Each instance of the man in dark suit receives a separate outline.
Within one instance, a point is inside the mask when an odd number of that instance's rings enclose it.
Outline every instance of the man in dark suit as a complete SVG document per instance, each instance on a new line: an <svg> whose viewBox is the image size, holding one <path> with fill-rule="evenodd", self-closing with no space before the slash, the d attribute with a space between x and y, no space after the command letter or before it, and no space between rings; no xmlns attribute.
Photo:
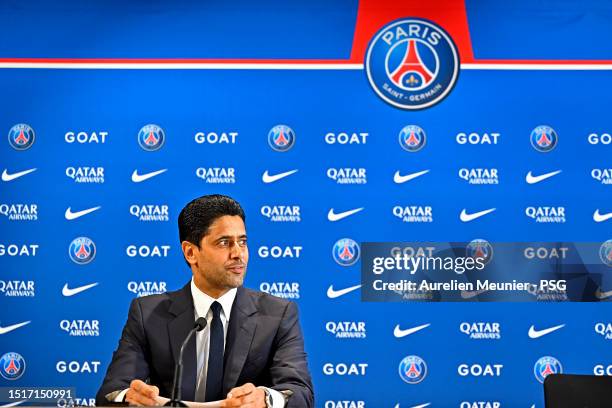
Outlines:
<svg viewBox="0 0 612 408"><path fill-rule="evenodd" d="M193 336L185 349L182 394L184 400L208 401L223 400L222 407L283 408L314 406L313 388L307 365L297 309L295 303L242 287L248 261L248 252L244 212L238 203L229 197L220 195L208 195L189 202L179 215L179 233L184 257L193 274L192 281L178 291L134 299L121 338L96 399L98 405L124 401L134 405L157 405L156 396L171 396L174 368L181 344L200 316L208 321L206 328Z"/></svg>

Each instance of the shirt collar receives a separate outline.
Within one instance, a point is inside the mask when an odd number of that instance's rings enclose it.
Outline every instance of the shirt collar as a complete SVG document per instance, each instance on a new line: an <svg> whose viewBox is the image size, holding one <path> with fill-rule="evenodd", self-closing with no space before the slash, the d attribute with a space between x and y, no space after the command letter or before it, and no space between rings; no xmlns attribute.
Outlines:
<svg viewBox="0 0 612 408"><path fill-rule="evenodd" d="M217 299L215 299L200 290L195 284L192 277L191 284L191 289L196 317L205 317L214 301L220 302L226 320L229 321L232 307L234 301L237 293L237 289L233 288Z"/></svg>

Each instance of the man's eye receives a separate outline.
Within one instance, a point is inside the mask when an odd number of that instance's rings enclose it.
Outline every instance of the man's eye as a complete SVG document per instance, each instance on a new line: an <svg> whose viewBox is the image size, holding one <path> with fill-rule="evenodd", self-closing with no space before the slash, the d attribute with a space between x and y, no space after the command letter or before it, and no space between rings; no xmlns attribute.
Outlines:
<svg viewBox="0 0 612 408"><path fill-rule="evenodd" d="M219 240L219 245L223 246L227 246L229 242L228 240L221 240L220 242Z"/></svg>
<svg viewBox="0 0 612 408"><path fill-rule="evenodd" d="M239 243L240 246L245 246L247 245L247 241L246 239L244 240L240 240Z"/></svg>

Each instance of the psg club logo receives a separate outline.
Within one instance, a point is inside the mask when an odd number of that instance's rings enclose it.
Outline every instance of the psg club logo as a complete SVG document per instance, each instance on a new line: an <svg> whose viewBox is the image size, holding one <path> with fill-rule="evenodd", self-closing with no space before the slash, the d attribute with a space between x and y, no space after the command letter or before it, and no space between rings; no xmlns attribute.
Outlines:
<svg viewBox="0 0 612 408"><path fill-rule="evenodd" d="M157 125L153 124L148 124L141 128L138 134L138 142L142 149L149 151L155 151L160 149L163 145L165 141L165 134L162 128Z"/></svg>
<svg viewBox="0 0 612 408"><path fill-rule="evenodd" d="M547 357L542 357L535 363L534 370L534 374L536 378L540 383L544 383L546 377L551 374L562 374L562 367L559 361L555 357L545 356Z"/></svg>
<svg viewBox="0 0 612 408"><path fill-rule="evenodd" d="M410 355L401 360L398 368L400 377L403 381L409 384L416 384L421 382L426 377L427 373L427 367L425 361L421 358L415 355Z"/></svg>
<svg viewBox="0 0 612 408"><path fill-rule="evenodd" d="M0 375L4 378L8 380L17 380L24 374L26 366L25 361L21 355L17 353L13 352L9 352L0 357Z"/></svg>
<svg viewBox="0 0 612 408"><path fill-rule="evenodd" d="M17 124L12 127L9 132L8 137L9 144L16 150L25 150L30 148L34 142L35 138L35 132L29 125L25 124Z"/></svg>
<svg viewBox="0 0 612 408"><path fill-rule="evenodd" d="M466 256L474 259L478 258L482 258L484 265L488 264L492 260L493 256L493 249L490 243L483 239L475 239L468 244L466 248Z"/></svg>
<svg viewBox="0 0 612 408"><path fill-rule="evenodd" d="M360 249L358 244L353 240L349 238L344 238L339 240L334 244L332 253L334 259L339 265L344 266L350 266L354 264L359 260L360 254Z"/></svg>
<svg viewBox="0 0 612 408"><path fill-rule="evenodd" d="M604 242L601 246L599 251L599 255L602 262L608 266L612 267L612 239Z"/></svg>
<svg viewBox="0 0 612 408"><path fill-rule="evenodd" d="M366 52L365 64L367 77L374 91L386 102L396 107L409 110L423 109L435 105L446 97L455 85L459 70L459 58L457 49L451 38L441 27L427 20L415 18L397 20L388 24L378 31L371 41Z"/></svg>
<svg viewBox="0 0 612 408"><path fill-rule="evenodd" d="M90 263L95 257L96 253L96 248L94 242L90 239L86 237L78 237L71 242L69 248L69 255L71 260L76 263L81 265Z"/></svg>
<svg viewBox="0 0 612 408"><path fill-rule="evenodd" d="M414 125L408 125L401 130L399 134L399 143L403 149L409 152L415 152L421 150L424 146L426 142L426 135L423 129L418 126Z"/></svg>
<svg viewBox="0 0 612 408"><path fill-rule="evenodd" d="M295 144L296 136L293 130L289 127L285 125L276 125L269 131L268 136L268 142L271 148L276 151L283 152L290 150L293 146Z"/></svg>
<svg viewBox="0 0 612 408"><path fill-rule="evenodd" d="M556 147L558 140L557 134L554 129L548 126L543 125L535 128L531 133L530 138L531 144L537 151L542 152L548 152L552 150Z"/></svg>

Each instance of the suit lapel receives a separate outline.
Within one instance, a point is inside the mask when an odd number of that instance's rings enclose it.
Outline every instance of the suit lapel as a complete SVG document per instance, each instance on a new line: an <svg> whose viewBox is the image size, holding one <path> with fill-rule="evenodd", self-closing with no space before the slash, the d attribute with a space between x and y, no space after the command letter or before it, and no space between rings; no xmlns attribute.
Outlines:
<svg viewBox="0 0 612 408"><path fill-rule="evenodd" d="M242 287L238 287L236 297L232 309L228 328L224 358L224 371L223 390L224 394L234 387L238 385L237 382L247 357L257 325L257 319L251 316L257 312L257 308L250 293Z"/></svg>
<svg viewBox="0 0 612 408"><path fill-rule="evenodd" d="M171 348L175 364L178 361L181 345L194 325L195 319L193 300L191 292L190 282L181 290L176 292L169 309L168 312L176 317L168 322L168 332L170 340ZM195 397L196 379L196 365L197 367L195 334L188 343L184 351L183 360L182 399L184 400L193 401Z"/></svg>

